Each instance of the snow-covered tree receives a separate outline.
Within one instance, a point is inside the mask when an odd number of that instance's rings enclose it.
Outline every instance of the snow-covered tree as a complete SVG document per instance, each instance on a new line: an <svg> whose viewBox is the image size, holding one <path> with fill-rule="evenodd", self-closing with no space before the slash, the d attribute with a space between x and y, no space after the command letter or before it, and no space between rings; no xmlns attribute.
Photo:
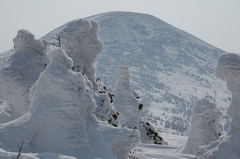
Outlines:
<svg viewBox="0 0 240 159"><path fill-rule="evenodd" d="M0 77L1 81L0 88L0 98L6 101L8 105L6 111L0 112L0 123L7 122L5 121L10 121L19 117L26 113L29 109L29 105L30 103L28 99L29 90L33 83L38 79L39 75L45 68L48 62L43 50L46 48L47 42L43 40L39 40L35 39L33 34L26 30L19 30L17 36L13 39L14 44L14 48L13 53L7 61L5 65L0 72Z"/></svg>
<svg viewBox="0 0 240 159"><path fill-rule="evenodd" d="M140 137L142 142L149 143L162 144L166 144L166 142L162 139L154 128L150 123L146 121L145 116L145 109L143 108L143 104L141 104L141 100L138 94L133 90L132 89L130 85L130 72L128 67L126 66L119 66L117 70L115 88L113 93L114 95L114 99L113 103L114 107L119 114L119 121L120 125L124 127L125 126L132 129L138 129L140 132Z"/></svg>
<svg viewBox="0 0 240 159"><path fill-rule="evenodd" d="M99 90L94 90L94 97L96 101L97 106L94 113L100 121L107 121L107 122L115 127L117 127L119 126L118 119L119 113L115 111L115 109L113 106L113 98L114 96L111 88L109 87L104 86L103 82L99 79L97 79L98 89Z"/></svg>
<svg viewBox="0 0 240 159"><path fill-rule="evenodd" d="M230 104L230 106L228 110L228 114L230 119L230 129L226 135L221 137L220 139L214 142L208 146L205 146L205 154L200 158L211 158L224 159L228 158L235 159L239 159L240 157L240 150L239 152L240 144L240 90L240 54L229 53L227 54L222 54L218 59L218 64L216 70L217 75L223 80L227 82L227 86L229 90L232 94L232 100Z"/></svg>
<svg viewBox="0 0 240 159"><path fill-rule="evenodd" d="M98 24L94 21L90 21L83 19L78 19L80 20L76 20L69 23L63 28L59 34L60 36L60 40L61 46L66 52L73 60L73 69L77 72L82 72L82 74L86 74L89 80L93 83L94 87L97 87L95 74L96 66L96 59L98 55L102 50L103 45L102 41L98 38L98 34L99 28Z"/></svg>
<svg viewBox="0 0 240 159"><path fill-rule="evenodd" d="M60 47L49 46L47 49L47 56L50 61L45 70L40 75L37 81L30 89L30 109L26 114L14 121L0 126L0 147L10 151L14 151L17 145L24 141L23 152L51 152L74 156L78 158L87 158L87 156L92 156L92 158L111 158L126 159L130 150L138 143L139 137L138 131L125 128L115 128L104 122L99 122L93 112L96 107L96 103L94 99L92 82L90 81L79 72L72 71L73 62L71 58L67 56L64 50Z"/></svg>
<svg viewBox="0 0 240 159"><path fill-rule="evenodd" d="M217 125L221 118L222 113L220 111L216 106L216 104L212 102L208 99L207 98L203 98L203 99L198 100L194 108L192 113L191 120L190 134L187 141L186 142L178 151L182 153L198 155L201 150L200 151L201 146L207 145L211 143L212 141L216 141L219 137L218 132Z"/></svg>
<svg viewBox="0 0 240 159"><path fill-rule="evenodd" d="M120 113L119 118L119 122L121 126L126 126L130 128L138 128L140 116L141 116L141 109L138 108L139 104L140 104L138 99L132 94L132 90L130 84L130 75L129 68L126 66L119 66L117 70L115 88L113 93L114 95L114 106L119 113Z"/></svg>
<svg viewBox="0 0 240 159"><path fill-rule="evenodd" d="M99 120L103 121L107 121L114 126L118 126L117 118L117 114L114 109L112 105L111 93L107 91L107 87L102 84L100 80L96 81L96 74L95 76L96 68L96 59L98 55L102 50L103 43L98 37L99 26L95 21L91 21L84 19L78 19L67 24L60 32L58 37L60 45L73 60L73 65L72 69L76 72L80 72L84 75L86 75L88 79L92 82L94 89L94 97L97 103L97 107L95 111L95 114Z"/></svg>

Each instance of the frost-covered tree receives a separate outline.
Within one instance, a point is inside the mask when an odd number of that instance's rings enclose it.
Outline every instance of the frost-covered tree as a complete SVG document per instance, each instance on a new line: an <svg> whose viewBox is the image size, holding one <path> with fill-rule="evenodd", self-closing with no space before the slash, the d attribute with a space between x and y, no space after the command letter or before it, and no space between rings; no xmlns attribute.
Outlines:
<svg viewBox="0 0 240 159"><path fill-rule="evenodd" d="M23 152L51 152L74 156L78 158L86 158L90 156L93 158L110 158L127 159L128 153L138 143L139 137L138 131L125 128L115 128L104 122L100 122L93 113L96 107L96 103L94 99L92 82L89 80L79 72L72 71L73 61L65 52L61 47L57 47L49 46L47 49L47 56L50 62L41 74L35 84L30 88L30 110L23 116L12 122L0 125L0 147L10 151L14 151L17 145L24 141Z"/></svg>
<svg viewBox="0 0 240 159"><path fill-rule="evenodd" d="M77 72L81 72L87 76L89 80L93 83L94 87L97 87L95 74L96 66L96 59L98 55L102 50L103 45L102 41L98 38L99 25L94 21L90 21L83 19L78 19L80 20L76 20L69 23L63 28L59 34L61 42L61 46L66 52L73 60L73 69Z"/></svg>
<svg viewBox="0 0 240 159"><path fill-rule="evenodd" d="M3 123L5 121L10 121L19 117L26 113L29 109L29 105L30 103L28 97L30 88L34 82L38 79L39 75L45 68L48 62L44 52L45 47L46 49L47 42L43 40L36 40L33 34L26 30L19 30L17 36L13 39L14 44L14 48L13 53L7 61L5 65L0 72L0 77L1 81L0 88L0 98L8 103L8 107L2 112L0 112L0 123Z"/></svg>
<svg viewBox="0 0 240 159"><path fill-rule="evenodd" d="M97 105L95 112L94 112L98 119L102 121L107 121L107 122L115 127L119 127L118 120L119 113L115 111L115 109L113 106L113 100L114 96L111 87L108 87L104 86L103 82L99 79L97 79L98 88L98 92L97 90L95 90L94 97L96 101Z"/></svg>
<svg viewBox="0 0 240 159"><path fill-rule="evenodd" d="M115 88L113 93L114 95L114 106L119 113L120 113L119 117L119 121L121 126L126 126L130 128L138 128L140 118L142 110L138 108L139 104L140 104L138 99L132 94L132 90L130 84L130 75L129 68L126 66L119 66L117 70Z"/></svg>
<svg viewBox="0 0 240 159"><path fill-rule="evenodd" d="M232 100L230 104L230 106L228 110L228 114L230 119L230 129L226 135L221 137L220 139L214 142L208 146L205 146L205 154L200 158L211 158L224 159L228 158L235 159L239 159L240 157L240 121L240 67L240 54L229 53L227 54L223 54L218 58L218 62L216 70L217 75L223 80L227 82L227 86L229 90L232 94Z"/></svg>
<svg viewBox="0 0 240 159"><path fill-rule="evenodd" d="M66 25L60 32L58 37L61 44L61 46L72 59L73 61L73 65L72 69L76 72L80 72L84 75L86 75L88 79L92 82L94 89L94 97L97 103L97 107L95 111L95 114L99 120L104 121L108 121L111 125L118 126L117 115L112 105L112 99L111 93L107 91L107 87L102 84L100 80L96 81L96 74L95 76L96 68L96 59L98 55L102 50L103 43L98 37L99 25L95 21L91 21L84 19L80 19L71 22Z"/></svg>
<svg viewBox="0 0 240 159"><path fill-rule="evenodd" d="M120 125L124 127L125 126L132 129L138 129L140 132L140 137L142 142L149 143L162 144L166 144L166 142L162 139L154 128L150 123L146 121L145 116L145 108L144 110L142 103L141 105L141 100L138 94L133 90L132 89L130 85L130 72L128 67L126 66L119 66L117 70L115 88L113 93L114 95L114 99L113 104L116 110L119 114L119 121Z"/></svg>
<svg viewBox="0 0 240 159"><path fill-rule="evenodd" d="M178 151L182 153L198 155L201 150L200 151L201 146L207 145L211 143L212 141L216 141L219 137L218 132L217 125L221 118L222 113L220 111L216 106L216 104L212 102L208 99L207 98L203 98L203 99L198 100L194 108L192 113L191 120L190 134L187 141L186 142Z"/></svg>

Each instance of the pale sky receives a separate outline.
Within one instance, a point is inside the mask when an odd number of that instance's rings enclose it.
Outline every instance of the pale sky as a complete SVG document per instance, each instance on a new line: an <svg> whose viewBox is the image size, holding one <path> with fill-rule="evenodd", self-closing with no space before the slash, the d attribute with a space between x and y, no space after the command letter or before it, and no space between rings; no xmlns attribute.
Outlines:
<svg viewBox="0 0 240 159"><path fill-rule="evenodd" d="M176 27L196 36L201 39L217 47L229 52L240 53L240 0L0 0L0 52L13 48L13 39L16 35L19 29L26 29L33 33L37 39L61 25L71 20L111 11L127 11L151 14L168 23Z"/></svg>

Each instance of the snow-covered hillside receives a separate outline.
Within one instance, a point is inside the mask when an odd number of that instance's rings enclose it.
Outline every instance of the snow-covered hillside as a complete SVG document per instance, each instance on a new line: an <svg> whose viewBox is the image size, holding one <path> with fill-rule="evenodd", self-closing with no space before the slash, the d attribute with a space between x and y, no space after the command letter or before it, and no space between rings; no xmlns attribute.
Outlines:
<svg viewBox="0 0 240 159"><path fill-rule="evenodd" d="M101 28L99 35L104 44L104 48L103 53L98 57L97 74L103 81L107 85L114 86L114 74L118 65L127 65L130 69L133 88L138 92L143 99L143 104L158 118L151 121L161 127L163 132L165 127L174 129L181 133L185 133L190 121L191 111L197 100L206 97L211 99L225 112L230 99L225 83L216 77L215 70L217 58L220 54L224 53L224 51L212 46L201 40L185 32L174 27L151 15L125 12L111 12L94 16L89 18L95 20L100 24Z"/></svg>
<svg viewBox="0 0 240 159"><path fill-rule="evenodd" d="M133 88L138 92L143 99L144 106L148 107L152 113L149 118L152 118L152 122L162 128L161 131L170 128L176 130L177 133L185 133L188 126L189 126L192 109L198 99L205 97L214 100L224 113L224 119L220 127L221 130L228 129L229 122L225 114L226 107L231 99L224 82L218 79L214 71L216 66L217 57L225 51L212 46L201 40L185 32L174 27L151 15L125 12L111 12L89 17L88 19L95 20L100 24L101 28L99 35L104 43L104 48L103 53L98 57L97 76L101 78L106 85L114 86L114 75L119 65L127 65L130 69ZM42 38L49 40L57 35L62 26Z"/></svg>
<svg viewBox="0 0 240 159"><path fill-rule="evenodd" d="M218 56L225 52L183 31L178 29L151 15L126 12L110 12L89 17L86 19L95 20L100 24L99 38L103 41L104 45L103 51L99 56L97 60L97 76L102 80L105 85L114 87L115 79L115 74L119 65L125 65L130 68L131 76L131 84L134 90L138 92L142 99L143 105L151 111L149 118L153 124L160 128L159 131L168 131L169 128L175 130L173 132L185 134L188 126L189 126L192 109L198 99L205 97L212 99L223 112L223 120L220 126L221 130L228 129L229 122L226 116L226 107L229 103L231 99L230 94L227 89L224 82L217 78L214 70L216 66L216 60ZM65 24L41 38L45 39L58 46L57 40L60 30L64 28Z"/></svg>
<svg viewBox="0 0 240 159"><path fill-rule="evenodd" d="M5 52L0 54L0 124L0 147L0 158L18 158L16 153L19 145L24 145L22 158L47 158L51 157L56 158L116 158L120 159L133 158L194 158L194 156L174 153L176 149L185 142L186 137L175 136L168 133L186 134L192 114L192 125L191 134L197 131L196 127L208 135L209 131L205 131L205 122L211 121L210 126L215 128L213 132L216 138L211 138L217 142L210 146L214 150L209 152L204 150L204 156L211 156L213 152L218 154L216 143L224 146L227 142L217 140L217 125L216 121L220 120L220 109L223 113L223 118L219 127L223 132L229 128L229 120L225 111L231 100L230 94L225 83L216 77L215 70L218 57L225 52L150 15L125 12L110 12L72 21L52 31L40 39L35 39L33 34L26 30L20 30L14 41L14 49ZM191 112L197 100L203 98L207 100L211 100L217 103L209 104L214 113L216 106L218 113L216 119L209 118L209 110L204 115L201 111L205 109L205 105L197 104L195 110L195 115ZM230 117L232 121L231 126L230 139L236 138L240 135L231 134L233 127L235 131L237 115L231 112ZM196 152L203 151L197 146L211 143L203 136L204 142L194 144ZM193 117L199 117L205 121L201 121ZM99 23L101 30L98 37ZM239 93L237 92L234 100L236 100ZM162 132L165 133L162 139Z"/></svg>

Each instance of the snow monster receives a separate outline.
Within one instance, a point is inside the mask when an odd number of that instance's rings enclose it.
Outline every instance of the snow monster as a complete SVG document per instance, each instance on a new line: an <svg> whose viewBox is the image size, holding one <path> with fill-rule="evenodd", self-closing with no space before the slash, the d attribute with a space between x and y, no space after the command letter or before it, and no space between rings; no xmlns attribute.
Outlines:
<svg viewBox="0 0 240 159"><path fill-rule="evenodd" d="M240 150L239 152L240 144L240 90L240 54L229 53L227 54L222 54L218 59L218 64L216 70L217 75L223 80L227 82L227 86L230 91L231 91L232 95L232 100L229 107L228 112L229 118L231 119L230 124L230 129L226 135L221 137L220 139L214 142L209 145L204 147L206 153L202 156L198 158L203 159L208 158L224 159L228 158L235 159L239 159L240 157Z"/></svg>

